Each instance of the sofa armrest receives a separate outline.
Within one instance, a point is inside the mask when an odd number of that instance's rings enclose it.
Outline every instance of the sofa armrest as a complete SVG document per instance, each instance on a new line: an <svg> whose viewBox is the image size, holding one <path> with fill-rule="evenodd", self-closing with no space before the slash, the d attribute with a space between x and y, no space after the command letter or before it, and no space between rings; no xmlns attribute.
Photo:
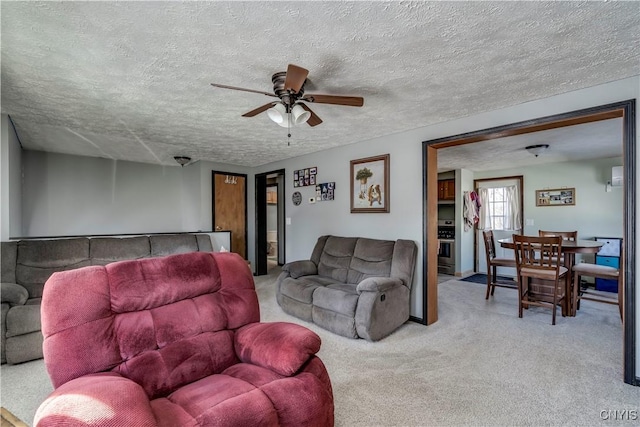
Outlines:
<svg viewBox="0 0 640 427"><path fill-rule="evenodd" d="M357 286L357 292L360 293L367 291L374 292L384 292L396 286L402 286L403 284L402 280L397 278L385 277L370 277L361 281Z"/></svg>
<svg viewBox="0 0 640 427"><path fill-rule="evenodd" d="M146 393L140 385L115 373L99 373L84 376L74 379L58 387L40 406L35 414L34 425L38 427L57 426L114 426L118 425L153 426L157 424Z"/></svg>
<svg viewBox="0 0 640 427"><path fill-rule="evenodd" d="M302 260L298 261L294 261L286 264L281 268L285 271L289 273L292 278L297 278L303 276L310 275L314 275L318 274L316 264L309 260Z"/></svg>
<svg viewBox="0 0 640 427"><path fill-rule="evenodd" d="M296 324L283 322L272 322L270 323L253 323L242 327L236 332L234 345L236 354L241 361L270 369L282 375L290 376L296 373L311 357L319 351L321 343L320 337L315 333L304 327Z"/></svg>
<svg viewBox="0 0 640 427"><path fill-rule="evenodd" d="M29 298L29 294L26 288L20 285L13 283L0 283L0 295L1 303L7 303L11 306L24 305Z"/></svg>

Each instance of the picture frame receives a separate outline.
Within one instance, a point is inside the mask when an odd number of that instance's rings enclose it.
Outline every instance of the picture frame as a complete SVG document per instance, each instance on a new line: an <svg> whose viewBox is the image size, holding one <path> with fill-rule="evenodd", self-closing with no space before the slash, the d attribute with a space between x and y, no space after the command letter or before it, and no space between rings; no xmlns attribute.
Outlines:
<svg viewBox="0 0 640 427"><path fill-rule="evenodd" d="M390 154L376 156L353 160L350 161L350 199L351 213L390 213L390 172L389 168Z"/></svg>
<svg viewBox="0 0 640 427"><path fill-rule="evenodd" d="M294 188L315 185L317 180L317 167L310 167L312 168L299 169L293 171L293 184Z"/></svg>
<svg viewBox="0 0 640 427"><path fill-rule="evenodd" d="M560 188L558 189L550 189L536 190L536 206L544 207L551 206L575 206L576 198L575 188Z"/></svg>
<svg viewBox="0 0 640 427"><path fill-rule="evenodd" d="M328 183L320 183L316 185L316 201L330 201L334 200L334 196L335 182L330 182Z"/></svg>

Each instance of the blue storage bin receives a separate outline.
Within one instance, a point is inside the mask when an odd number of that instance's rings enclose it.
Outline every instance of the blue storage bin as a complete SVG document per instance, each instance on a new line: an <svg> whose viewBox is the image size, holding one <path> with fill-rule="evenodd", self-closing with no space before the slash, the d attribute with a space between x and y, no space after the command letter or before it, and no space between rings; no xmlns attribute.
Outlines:
<svg viewBox="0 0 640 427"><path fill-rule="evenodd" d="M600 278L596 278L595 281L595 286L596 290L601 291L617 293L618 291L618 282L614 280L604 279Z"/></svg>

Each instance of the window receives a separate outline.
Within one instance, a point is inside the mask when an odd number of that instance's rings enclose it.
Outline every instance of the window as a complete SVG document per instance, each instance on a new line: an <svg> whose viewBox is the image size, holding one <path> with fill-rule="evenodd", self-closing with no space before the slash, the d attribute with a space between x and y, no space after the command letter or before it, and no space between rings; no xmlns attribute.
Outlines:
<svg viewBox="0 0 640 427"><path fill-rule="evenodd" d="M508 186L504 187L480 188L478 190L481 204L479 229L506 230L517 230L521 228L519 201L517 186Z"/></svg>
<svg viewBox="0 0 640 427"><path fill-rule="evenodd" d="M506 197L506 188L504 187L488 188L488 199L484 202L488 204L489 218L489 222L491 230L505 230L506 216L506 212L508 211L508 207Z"/></svg>

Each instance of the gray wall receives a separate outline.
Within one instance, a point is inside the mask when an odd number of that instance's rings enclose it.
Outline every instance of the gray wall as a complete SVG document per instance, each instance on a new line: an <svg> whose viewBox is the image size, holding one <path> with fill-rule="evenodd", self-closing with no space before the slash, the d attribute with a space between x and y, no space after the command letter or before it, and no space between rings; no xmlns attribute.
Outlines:
<svg viewBox="0 0 640 427"><path fill-rule="evenodd" d="M23 197L23 236L39 236L170 232L179 231L195 231L200 229L200 175L197 167L166 167L147 164L33 151L23 151L23 163L25 175Z"/></svg>
<svg viewBox="0 0 640 427"><path fill-rule="evenodd" d="M21 201L22 189L22 150L19 141L9 117L3 113L0 117L1 122L0 133L0 240L7 240L11 237L22 235L22 205Z"/></svg>

